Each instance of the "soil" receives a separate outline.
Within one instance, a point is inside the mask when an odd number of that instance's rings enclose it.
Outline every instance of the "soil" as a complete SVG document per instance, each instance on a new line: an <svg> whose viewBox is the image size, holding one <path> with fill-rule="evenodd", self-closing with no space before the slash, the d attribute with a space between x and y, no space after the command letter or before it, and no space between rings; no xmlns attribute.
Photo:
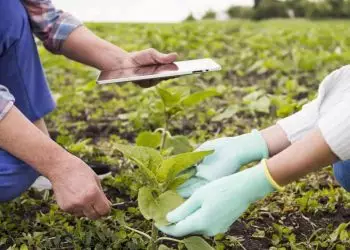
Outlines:
<svg viewBox="0 0 350 250"><path fill-rule="evenodd" d="M317 228L326 228L330 224L336 227L345 221L350 221L350 209L344 207L339 205L334 214L321 212L316 214L304 213L297 212L288 214L284 219L284 225L294 227L293 232L296 236L297 241L306 241ZM257 238L251 237L257 228L262 229L271 227L273 223L282 219L279 213L273 216L273 220L270 216L267 216L261 220L254 220L254 226L247 226L247 221L238 221L233 224L227 234L243 238L244 240L241 244L247 249L269 249L272 245L271 240L272 233L266 232L265 238ZM243 249L240 247L226 248L229 249ZM318 248L321 249L328 249L326 248Z"/></svg>

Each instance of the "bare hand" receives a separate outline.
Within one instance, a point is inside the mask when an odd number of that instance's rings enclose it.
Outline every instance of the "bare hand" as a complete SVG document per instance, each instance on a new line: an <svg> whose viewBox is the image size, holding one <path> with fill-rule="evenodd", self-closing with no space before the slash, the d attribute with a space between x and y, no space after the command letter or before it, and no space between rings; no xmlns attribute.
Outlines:
<svg viewBox="0 0 350 250"><path fill-rule="evenodd" d="M166 71L176 71L178 70L178 66L176 64L172 63L170 64L161 64L138 67L136 67L122 68L114 70L109 71L105 71L102 73L104 78L110 79L114 79L122 77L132 77L136 75L142 76L147 75L157 74ZM174 77L166 77L162 78L146 80L133 81L142 88L146 88L151 87L155 85L161 80L167 80L172 78Z"/></svg>
<svg viewBox="0 0 350 250"><path fill-rule="evenodd" d="M52 183L56 199L58 204L62 210L77 216L85 216L90 219L95 220L107 215L110 214L111 204L103 192L100 182L96 174L92 171L90 167L77 157L71 155L69 157L60 163L60 166L53 166L53 168L58 170L52 175L48 177Z"/></svg>
<svg viewBox="0 0 350 250"><path fill-rule="evenodd" d="M97 67L106 74L112 74L114 78L122 74L124 75L141 73L143 72L134 72L137 71L141 71L145 70L148 71L152 70L156 73L163 70L162 66L167 67L178 67L173 63L177 58L177 53L164 54L152 48L140 51L134 52L129 53L121 50L115 46L113 46L115 56L110 56L114 53L107 50L103 55L104 61L103 66ZM138 85L145 88L153 86L157 84L161 81L166 79L153 79L151 80L143 80L135 82Z"/></svg>
<svg viewBox="0 0 350 250"><path fill-rule="evenodd" d="M158 66L160 65L165 65L171 64L171 68L177 65L172 64L177 58L177 53L164 54L152 48L145 50L129 53L129 57L124 64L124 68L133 68L141 66L154 65L159 65L153 69L156 73L166 69ZM169 78L161 79L145 80L134 82L138 85L144 88L152 87L158 83L163 80L168 80Z"/></svg>
<svg viewBox="0 0 350 250"><path fill-rule="evenodd" d="M177 54L175 53L165 54L158 51L152 48L148 49L136 52L129 53L130 57L127 62L128 64L129 62L129 67L133 67L149 65L164 64L169 64L174 62L177 58Z"/></svg>

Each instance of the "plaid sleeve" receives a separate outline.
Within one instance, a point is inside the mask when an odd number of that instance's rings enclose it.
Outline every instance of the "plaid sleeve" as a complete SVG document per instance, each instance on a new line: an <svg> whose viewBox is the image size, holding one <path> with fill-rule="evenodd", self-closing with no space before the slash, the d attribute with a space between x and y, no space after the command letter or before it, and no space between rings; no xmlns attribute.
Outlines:
<svg viewBox="0 0 350 250"><path fill-rule="evenodd" d="M2 120L6 115L12 107L14 103L15 99L5 86L1 85L0 86L0 120Z"/></svg>
<svg viewBox="0 0 350 250"><path fill-rule="evenodd" d="M46 48L53 53L60 54L61 47L63 43L74 29L82 25L80 21L68 13L62 11L55 8L50 0L21 0L26 9L28 13L31 23L34 34L41 40L43 41L45 48Z"/></svg>

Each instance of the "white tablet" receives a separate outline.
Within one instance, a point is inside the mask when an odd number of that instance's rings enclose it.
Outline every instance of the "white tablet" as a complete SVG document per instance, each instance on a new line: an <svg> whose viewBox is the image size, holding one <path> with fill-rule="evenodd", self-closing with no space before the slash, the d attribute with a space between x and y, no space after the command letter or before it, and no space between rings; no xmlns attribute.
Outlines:
<svg viewBox="0 0 350 250"><path fill-rule="evenodd" d="M207 59L202 59L183 61L175 62L171 64L144 66L132 68L119 69L107 71L102 71L99 75L97 79L97 84L120 83L156 79L177 77L179 76L188 75L213 71L217 71L221 70L221 66L211 59L205 58Z"/></svg>

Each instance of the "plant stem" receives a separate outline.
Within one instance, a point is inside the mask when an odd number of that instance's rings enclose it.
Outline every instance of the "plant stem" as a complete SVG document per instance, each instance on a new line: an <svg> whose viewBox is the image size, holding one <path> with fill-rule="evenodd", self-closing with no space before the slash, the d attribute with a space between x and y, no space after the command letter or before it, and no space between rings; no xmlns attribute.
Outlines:
<svg viewBox="0 0 350 250"><path fill-rule="evenodd" d="M164 149L167 137L168 128L169 116L166 110L165 104L164 106L164 118L165 116L164 123L164 128L162 134L160 149L161 152ZM152 223L152 230L150 242L152 250L157 250L158 234L158 230L154 223Z"/></svg>
<svg viewBox="0 0 350 250"><path fill-rule="evenodd" d="M164 149L167 137L168 125L169 116L167 112L165 106L164 108L164 117L165 115L164 128L162 134L162 136L160 150L161 151ZM158 231L158 230L154 223L152 225L152 231L151 236L152 236L150 241L151 247L152 250L157 250Z"/></svg>
<svg viewBox="0 0 350 250"><path fill-rule="evenodd" d="M168 237L161 237L157 239L156 242L156 243L164 240L173 241L173 242L182 243L183 241L176 239Z"/></svg>
<svg viewBox="0 0 350 250"><path fill-rule="evenodd" d="M152 237L145 233L136 229L130 227L125 225L122 225L127 229L133 231L147 238L151 241L153 241L152 238Z"/></svg>
<svg viewBox="0 0 350 250"><path fill-rule="evenodd" d="M161 142L160 151L164 149L165 144L167 136L168 126L168 121L169 117L165 109L164 112L165 120L164 125L164 129L163 129Z"/></svg>
<svg viewBox="0 0 350 250"><path fill-rule="evenodd" d="M155 225L156 224L152 223L152 231L151 236L152 236L150 241L151 247L152 250L157 250L157 242L158 234L158 230Z"/></svg>

